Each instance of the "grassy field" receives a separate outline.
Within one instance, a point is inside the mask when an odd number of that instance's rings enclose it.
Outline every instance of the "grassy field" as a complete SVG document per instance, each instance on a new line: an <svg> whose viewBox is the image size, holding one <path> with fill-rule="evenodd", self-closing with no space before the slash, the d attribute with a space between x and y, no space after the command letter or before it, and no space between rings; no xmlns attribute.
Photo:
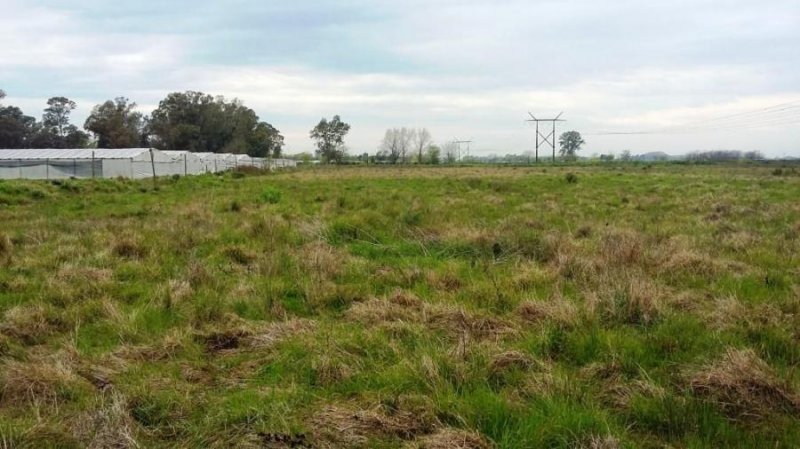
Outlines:
<svg viewBox="0 0 800 449"><path fill-rule="evenodd" d="M267 175L224 175L150 181L0 181L0 448L20 447L457 448L694 448L707 447L786 448L800 447L800 178L794 170L760 166L634 166L499 168L333 168Z"/></svg>

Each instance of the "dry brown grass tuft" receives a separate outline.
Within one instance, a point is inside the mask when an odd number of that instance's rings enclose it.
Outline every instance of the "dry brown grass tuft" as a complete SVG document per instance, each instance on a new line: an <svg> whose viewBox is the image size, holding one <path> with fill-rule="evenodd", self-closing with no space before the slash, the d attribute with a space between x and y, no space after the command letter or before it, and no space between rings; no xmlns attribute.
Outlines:
<svg viewBox="0 0 800 449"><path fill-rule="evenodd" d="M628 274L620 279L607 278L603 285L596 294L592 292L587 293L587 309L590 314L598 315L601 319L612 322L637 325L650 325L659 319L666 308L664 288L654 283L644 276L635 274Z"/></svg>
<svg viewBox="0 0 800 449"><path fill-rule="evenodd" d="M2 394L0 401L6 405L34 404L38 406L57 407L71 398L77 389L90 389L89 385L75 370L76 363L75 354L68 351L61 351L55 354L43 355L35 355L26 361L8 360L0 370L0 381L2 385Z"/></svg>
<svg viewBox="0 0 800 449"><path fill-rule="evenodd" d="M514 369L527 370L535 366L536 362L528 355L519 351L508 351L495 355L492 359L489 365L489 374L494 377L501 375L506 372Z"/></svg>
<svg viewBox="0 0 800 449"><path fill-rule="evenodd" d="M567 327L573 327L579 322L579 311L575 304L567 299L560 295L555 295L551 299L543 301L525 301L518 306L517 312L523 320L532 323L552 323Z"/></svg>
<svg viewBox="0 0 800 449"><path fill-rule="evenodd" d="M147 248L137 240L131 237L120 237L118 240L114 241L112 249L113 254L119 257L129 259L140 259L145 257L148 252Z"/></svg>
<svg viewBox="0 0 800 449"><path fill-rule="evenodd" d="M127 449L140 447L135 438L137 431L137 424L128 411L129 407L123 395L117 392L112 392L111 394L102 396L98 405L94 410L83 415L71 425L76 438L83 442L84 446L89 449Z"/></svg>
<svg viewBox="0 0 800 449"><path fill-rule="evenodd" d="M598 435L593 435L580 442L577 446L578 449L619 449L621 445L616 437L609 435L602 436Z"/></svg>
<svg viewBox="0 0 800 449"><path fill-rule="evenodd" d="M447 427L438 430L430 435L426 435L404 446L409 449L490 449L494 446L478 433Z"/></svg>
<svg viewBox="0 0 800 449"><path fill-rule="evenodd" d="M551 265L557 274L566 279L574 280L584 282L590 282L595 279L603 264L594 259L572 252L561 251L557 253L551 262Z"/></svg>
<svg viewBox="0 0 800 449"><path fill-rule="evenodd" d="M191 297L194 291L190 281L184 280L173 279L168 282L166 295L168 303L171 307L179 304Z"/></svg>
<svg viewBox="0 0 800 449"><path fill-rule="evenodd" d="M151 362L169 360L174 359L185 347L185 340L189 335L187 331L179 329L175 329L154 344L150 345L123 345L116 349L111 355L111 359L118 364L128 361L144 361Z"/></svg>
<svg viewBox="0 0 800 449"><path fill-rule="evenodd" d="M439 273L432 271L426 272L426 282L435 289L447 292L454 292L463 287L463 281L455 274L451 272Z"/></svg>
<svg viewBox="0 0 800 449"><path fill-rule="evenodd" d="M258 256L255 252L248 248L241 245L231 245L224 248L223 253L232 261L240 265L247 266L255 262Z"/></svg>
<svg viewBox="0 0 800 449"><path fill-rule="evenodd" d="M194 335L194 340L204 346L207 353L228 353L256 349L269 349L292 336L311 331L316 324L313 320L295 319L256 325L234 316L227 316L227 320L212 328L203 332L199 332Z"/></svg>
<svg viewBox="0 0 800 449"><path fill-rule="evenodd" d="M305 273L310 273L314 278L318 278L329 280L334 279L342 274L349 260L349 255L338 249L323 241L315 241L301 247L295 256L297 264Z"/></svg>
<svg viewBox="0 0 800 449"><path fill-rule="evenodd" d="M9 259L14 249L13 243L10 237L4 233L0 235L0 260Z"/></svg>
<svg viewBox="0 0 800 449"><path fill-rule="evenodd" d="M600 250L607 263L614 265L639 265L643 263L645 256L645 243L642 235L631 230L615 229L609 229L601 236L600 243Z"/></svg>
<svg viewBox="0 0 800 449"><path fill-rule="evenodd" d="M392 408L384 406L378 406L371 409L362 410L337 405L333 405L324 409L311 418L311 424L316 439L314 447L325 448L335 448L359 446L364 446L368 441L370 437L391 437L410 440L419 435L430 433L434 429L434 424L422 418L417 411L411 411L400 408Z"/></svg>
<svg viewBox="0 0 800 449"><path fill-rule="evenodd" d="M59 269L54 278L57 280L65 282L81 282L95 284L101 284L110 281L113 275L113 271L109 269L98 268L94 267L83 267L71 265L64 265Z"/></svg>
<svg viewBox="0 0 800 449"><path fill-rule="evenodd" d="M452 307L431 307L427 314L427 324L434 329L443 330L452 336L460 338L464 336L468 338L472 337L480 339L489 338L498 339L503 336L515 333L516 329L509 322L499 318L469 313L462 308Z"/></svg>
<svg viewBox="0 0 800 449"><path fill-rule="evenodd" d="M0 324L0 332L12 337L16 338L29 345L38 343L57 332L68 328L67 324L62 317L49 307L42 304L26 304L16 306L6 311L3 321Z"/></svg>
<svg viewBox="0 0 800 449"><path fill-rule="evenodd" d="M308 319L291 319L284 321L274 322L254 328L245 339L247 345L251 348L261 348L259 349L271 348L285 340L291 337L313 331L316 327L316 322Z"/></svg>
<svg viewBox="0 0 800 449"><path fill-rule="evenodd" d="M326 386L330 386L335 385L352 377L354 373L354 366L351 364L347 364L339 358L330 356L326 354L321 356L312 363L312 368L315 380L317 385Z"/></svg>
<svg viewBox="0 0 800 449"><path fill-rule="evenodd" d="M570 394L570 380L561 373L557 372L551 364L542 360L538 362L535 370L530 370L524 384L519 391L519 394L526 398L543 397L553 397L562 396Z"/></svg>
<svg viewBox="0 0 800 449"><path fill-rule="evenodd" d="M706 310L700 311L708 320L714 329L723 330L739 327L747 329L758 329L764 327L779 326L792 315L785 315L775 304L759 304L752 306L747 306L735 296L728 296L721 298L717 298L711 305L710 310Z"/></svg>
<svg viewBox="0 0 800 449"><path fill-rule="evenodd" d="M800 394L792 389L788 383L779 379L772 368L751 349L739 349L729 348L720 359L689 374L689 385L693 392L714 402L730 417L736 419L760 419L777 410L792 414L800 413Z"/></svg>
<svg viewBox="0 0 800 449"><path fill-rule="evenodd" d="M421 300L412 294L399 290L385 299L373 299L355 304L348 309L347 314L348 318L367 324L376 324L394 322L418 322L422 320L423 304Z"/></svg>

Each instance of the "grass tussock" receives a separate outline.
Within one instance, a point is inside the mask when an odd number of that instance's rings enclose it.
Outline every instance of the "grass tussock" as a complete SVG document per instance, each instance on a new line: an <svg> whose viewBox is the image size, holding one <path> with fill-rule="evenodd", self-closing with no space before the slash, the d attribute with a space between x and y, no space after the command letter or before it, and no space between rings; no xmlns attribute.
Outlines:
<svg viewBox="0 0 800 449"><path fill-rule="evenodd" d="M120 237L119 239L113 242L112 249L112 253L120 258L129 259L141 259L147 256L148 252L148 248L140 241L133 237Z"/></svg>
<svg viewBox="0 0 800 449"><path fill-rule="evenodd" d="M52 307L39 303L15 306L5 312L2 323L0 323L0 332L6 335L19 340L26 345L31 345L40 343L57 332L66 329L69 325L62 314Z"/></svg>
<svg viewBox="0 0 800 449"><path fill-rule="evenodd" d="M62 404L79 396L81 392L91 390L90 384L77 373L75 355L67 350L51 355L38 355L24 361L6 360L0 372L1 395L0 402L6 406L19 406L30 404L51 409L56 409Z"/></svg>
<svg viewBox="0 0 800 449"><path fill-rule="evenodd" d="M689 386L694 394L709 399L731 417L740 420L758 420L777 412L796 413L800 412L800 394L785 381L781 380L772 368L751 349L738 349L728 348L720 358L690 373L689 378Z"/></svg>
<svg viewBox="0 0 800 449"><path fill-rule="evenodd" d="M431 433L438 423L434 421L430 413L422 412L416 408L404 409L402 403L397 407L389 407L382 405L367 409L359 409L351 407L333 406L327 407L310 420L315 433L316 447L325 448L354 447L365 447L371 437L387 437L403 440L412 440L418 436Z"/></svg>
<svg viewBox="0 0 800 449"><path fill-rule="evenodd" d="M405 446L406 449L491 449L494 447L487 440L478 433L452 428L442 428L431 434L423 436Z"/></svg>
<svg viewBox="0 0 800 449"><path fill-rule="evenodd" d="M136 435L140 430L138 425L129 412L130 406L124 396L120 393L115 391L98 399L98 403L94 409L80 417L73 425L73 432L78 440L83 442L84 447L91 449L131 449L141 447L137 440Z"/></svg>
<svg viewBox="0 0 800 449"><path fill-rule="evenodd" d="M14 249L14 245L11 239L8 235L4 233L0 233L0 260L9 259Z"/></svg>
<svg viewBox="0 0 800 449"><path fill-rule="evenodd" d="M528 323L547 324L556 324L560 326L571 328L578 324L580 317L578 307L571 301L558 294L548 300L524 301L517 307L517 312L522 319Z"/></svg>

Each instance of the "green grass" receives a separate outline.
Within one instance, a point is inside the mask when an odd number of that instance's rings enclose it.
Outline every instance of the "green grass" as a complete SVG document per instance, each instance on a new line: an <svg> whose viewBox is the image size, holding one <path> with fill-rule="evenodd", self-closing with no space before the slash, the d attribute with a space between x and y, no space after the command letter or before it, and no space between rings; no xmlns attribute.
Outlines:
<svg viewBox="0 0 800 449"><path fill-rule="evenodd" d="M124 180L0 181L0 447L368 447L444 447L468 440L474 448L585 447L798 447L800 436L800 180L792 168L763 165L630 165L605 166L404 168L326 168L267 175L210 175L140 182Z"/></svg>

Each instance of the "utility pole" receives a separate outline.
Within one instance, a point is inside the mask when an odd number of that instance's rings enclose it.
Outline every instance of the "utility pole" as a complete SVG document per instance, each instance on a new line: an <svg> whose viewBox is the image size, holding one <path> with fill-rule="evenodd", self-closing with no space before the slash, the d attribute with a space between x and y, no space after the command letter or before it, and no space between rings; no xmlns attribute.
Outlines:
<svg viewBox="0 0 800 449"><path fill-rule="evenodd" d="M539 160L539 147L545 144L549 144L552 148L552 159L555 163L556 145L556 122L565 122L565 120L559 118L563 115L563 112L559 113L554 119L537 119L533 114L529 112L531 119L525 120L528 122L535 122L536 130L535 157L536 164ZM540 130L539 122L552 122L552 132L546 137Z"/></svg>

